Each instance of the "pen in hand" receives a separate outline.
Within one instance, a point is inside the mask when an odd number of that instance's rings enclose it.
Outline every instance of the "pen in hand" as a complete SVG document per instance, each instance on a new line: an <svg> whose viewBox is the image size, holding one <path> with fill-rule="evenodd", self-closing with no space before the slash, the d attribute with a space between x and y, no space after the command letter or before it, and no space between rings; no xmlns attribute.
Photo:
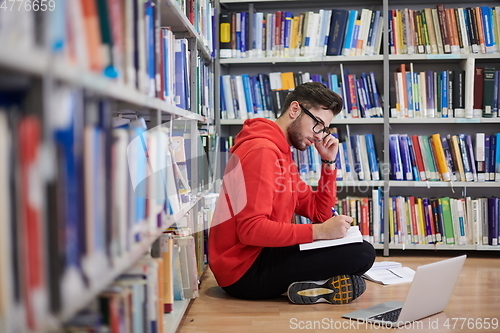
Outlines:
<svg viewBox="0 0 500 333"><path fill-rule="evenodd" d="M332 216L339 216L339 214L336 209L332 207L331 210L332 208Z"/></svg>

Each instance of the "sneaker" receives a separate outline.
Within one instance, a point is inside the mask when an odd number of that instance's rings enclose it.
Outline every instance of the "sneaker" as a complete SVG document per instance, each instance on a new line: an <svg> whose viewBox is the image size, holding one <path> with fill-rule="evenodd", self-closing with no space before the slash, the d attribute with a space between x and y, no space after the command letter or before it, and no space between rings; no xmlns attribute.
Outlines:
<svg viewBox="0 0 500 333"><path fill-rule="evenodd" d="M334 304L344 304L349 303L360 296L366 289L366 283L362 277L355 275L340 275L321 281L307 281L295 282L290 285L287 292L289 300L293 303L298 304L311 304L324 302Z"/></svg>

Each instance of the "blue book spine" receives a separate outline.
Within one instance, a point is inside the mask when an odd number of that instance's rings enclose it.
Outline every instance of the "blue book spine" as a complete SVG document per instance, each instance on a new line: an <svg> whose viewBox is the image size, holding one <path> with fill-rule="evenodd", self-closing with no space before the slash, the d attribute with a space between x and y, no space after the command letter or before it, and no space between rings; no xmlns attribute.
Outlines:
<svg viewBox="0 0 500 333"><path fill-rule="evenodd" d="M363 90L364 90L367 106L371 118L376 116L375 104L374 106L373 99L372 88L368 81L369 81L365 73L363 73L362 73L362 78L361 76ZM364 74L364 78L363 75L363 74Z"/></svg>
<svg viewBox="0 0 500 333"><path fill-rule="evenodd" d="M300 151L298 152L299 160L299 171L301 175L304 179L308 179L309 169L308 157L308 153L305 151Z"/></svg>
<svg viewBox="0 0 500 333"><path fill-rule="evenodd" d="M468 158L470 165L471 172L473 177L473 181L477 181L476 162L474 154L474 151L472 143L472 138L470 135L466 135L465 138L466 147L467 147Z"/></svg>
<svg viewBox="0 0 500 333"><path fill-rule="evenodd" d="M484 173L485 171L485 179L486 181L490 180L490 144L491 138L489 135L485 135L485 159L484 163L485 167Z"/></svg>
<svg viewBox="0 0 500 333"><path fill-rule="evenodd" d="M382 107L381 103L381 99L379 94L378 89L375 78L375 76L374 72L370 72L370 78L372 86L373 94L374 101L375 107L380 108Z"/></svg>
<svg viewBox="0 0 500 333"><path fill-rule="evenodd" d="M441 88L441 95L442 113L442 117L444 118L448 118L449 114L449 78L448 71L446 70L441 72L441 82L440 80Z"/></svg>
<svg viewBox="0 0 500 333"><path fill-rule="evenodd" d="M360 117L365 118L369 117L367 106L365 98L365 93L364 95L363 89L361 85L363 80L359 79L355 79L356 90L358 97L358 101L360 112Z"/></svg>
<svg viewBox="0 0 500 333"><path fill-rule="evenodd" d="M259 117L263 117L263 113L264 111L262 97L260 93L260 89L259 82L257 78L257 76L251 76L249 77L250 83L250 87L252 95L252 97L254 105L254 111L255 109L258 116Z"/></svg>
<svg viewBox="0 0 500 333"><path fill-rule="evenodd" d="M340 156L339 151L336 158L336 167L338 170L342 170L341 163L339 156ZM338 133L336 132L330 134L332 135L332 136L338 139L339 137L338 138ZM338 178L337 180L339 180Z"/></svg>
<svg viewBox="0 0 500 333"><path fill-rule="evenodd" d="M339 85L338 76L337 74L331 74L330 77L331 90L340 95L342 95Z"/></svg>
<svg viewBox="0 0 500 333"><path fill-rule="evenodd" d="M288 56L289 51L291 42L291 29L293 17L293 13L286 11L288 12L284 12L283 17L284 15L284 48L285 56Z"/></svg>
<svg viewBox="0 0 500 333"><path fill-rule="evenodd" d="M414 87L412 95L413 95L414 107L414 111L419 113L420 115L421 109L421 105L420 101L419 88L418 89L419 83L419 74L417 73L413 73L412 87L413 86Z"/></svg>
<svg viewBox="0 0 500 333"><path fill-rule="evenodd" d="M257 116L257 111L255 107L254 109L254 102L253 97L251 92L252 90L250 84L249 74L243 74L242 77L243 88L245 97L245 101L247 109L247 113L249 114L253 114L253 118Z"/></svg>
<svg viewBox="0 0 500 333"><path fill-rule="evenodd" d="M495 135L496 139L495 138L496 143L495 156L495 179L496 181L500 181L500 138L500 133L496 133Z"/></svg>
<svg viewBox="0 0 500 333"><path fill-rule="evenodd" d="M500 217L499 216L500 213L499 208L499 198L488 198L488 245L498 245L499 222Z"/></svg>
<svg viewBox="0 0 500 333"><path fill-rule="evenodd" d="M493 53L494 51L493 46L495 45L492 26L493 22L491 20L491 10L492 9L487 6L484 6L480 7L481 11L481 17L483 24L484 37L485 41L486 51L488 53Z"/></svg>
<svg viewBox="0 0 500 333"><path fill-rule="evenodd" d="M148 94L153 97L155 96L156 92L156 84L155 80L156 72L156 65L155 38L155 26L154 11L155 9L151 1L147 1L145 4L146 24L147 44L148 51L147 52L147 70L149 78L148 90Z"/></svg>
<svg viewBox="0 0 500 333"><path fill-rule="evenodd" d="M349 16L348 18L346 31L344 40L342 54L344 55L349 55L352 42L354 33L354 28L356 20L358 15L358 11L356 10L350 10L349 12ZM346 54L346 52L349 52L349 54Z"/></svg>
<svg viewBox="0 0 500 333"><path fill-rule="evenodd" d="M365 179L361 165L360 150L358 143L358 139L356 134L351 136L350 137L350 141L351 145L352 155L354 159L353 164L354 162L354 170L356 174L358 179L356 179L361 181Z"/></svg>
<svg viewBox="0 0 500 333"><path fill-rule="evenodd" d="M314 162L314 155L313 157L314 152L314 148L312 146L308 146L306 152L307 150L307 160L308 164L309 176L311 179L316 173L316 166Z"/></svg>
<svg viewBox="0 0 500 333"><path fill-rule="evenodd" d="M415 181L419 181L421 180L417 166L415 149L414 148L413 143L410 137L406 136L405 137L407 141L407 142L410 155L412 172L413 172L413 177Z"/></svg>
<svg viewBox="0 0 500 333"><path fill-rule="evenodd" d="M460 151L462 158L464 169L464 171L466 175L466 181L471 181L473 180L471 164L470 158L469 158L466 145L466 138L465 134L460 134L458 135L459 141Z"/></svg>
<svg viewBox="0 0 500 333"><path fill-rule="evenodd" d="M500 103L500 71L495 71L494 76L494 83L493 100L493 104L492 108L493 114L494 117L499 115ZM500 12L497 14L500 15Z"/></svg>
<svg viewBox="0 0 500 333"><path fill-rule="evenodd" d="M364 86L366 90L368 99L370 106L370 108L372 108L376 107L373 94L373 88L371 83L371 79L369 78L365 72L364 72L362 73L361 74L361 78L363 81Z"/></svg>
<svg viewBox="0 0 500 333"><path fill-rule="evenodd" d="M351 42L350 48L351 50L356 49L357 43L358 38L359 40L360 28L360 24L355 24L354 26L352 39Z"/></svg>
<svg viewBox="0 0 500 333"><path fill-rule="evenodd" d="M496 153L497 147L499 144L496 139L498 137L494 134L490 136L490 165L489 169L490 175L490 181L495 181L495 173Z"/></svg>
<svg viewBox="0 0 500 333"><path fill-rule="evenodd" d="M434 79L434 72L432 71L426 71L426 96L428 117L434 113L435 111L435 100ZM428 113L431 112L431 114Z"/></svg>
<svg viewBox="0 0 500 333"><path fill-rule="evenodd" d="M384 215L384 194L382 188L378 188L377 190L378 192L378 196L379 200L378 201L380 217L380 242L383 243L384 241L385 230Z"/></svg>
<svg viewBox="0 0 500 333"><path fill-rule="evenodd" d="M396 52L395 47L394 34L393 15L393 10L388 10L387 16L388 24L389 45L389 47L390 54L395 54Z"/></svg>
<svg viewBox="0 0 500 333"><path fill-rule="evenodd" d="M431 221L431 217L429 214L429 202L428 198L423 198L422 201L423 207L424 221L425 219L426 238L428 241L428 243L432 243L432 241L430 241L432 238Z"/></svg>
<svg viewBox="0 0 500 333"><path fill-rule="evenodd" d="M392 180L403 180L403 175L401 162L401 158L399 150L399 143L398 134L389 134L389 145L391 168L391 176Z"/></svg>
<svg viewBox="0 0 500 333"><path fill-rule="evenodd" d="M240 47L240 51L241 57L246 57L248 32L247 30L248 24L248 13L246 12L242 12L241 15L241 28Z"/></svg>
<svg viewBox="0 0 500 333"><path fill-rule="evenodd" d="M379 169L378 160L375 147L374 141L373 134L370 133L365 135L365 139L367 147L368 159L369 164L372 178L372 180L376 180L374 181L380 180L380 176Z"/></svg>
<svg viewBox="0 0 500 333"><path fill-rule="evenodd" d="M458 168L454 165L451 151L448 140L445 136L442 136L441 139L443 150L445 155L448 168L450 171L451 179L453 180L457 180L457 178Z"/></svg>
<svg viewBox="0 0 500 333"><path fill-rule="evenodd" d="M413 171L411 165L411 159L409 153L408 144L405 135L400 135L399 138L399 142L401 157L402 167L404 179L410 181L414 180L413 177Z"/></svg>
<svg viewBox="0 0 500 333"><path fill-rule="evenodd" d="M331 18L330 27L326 27L330 30L328 35L327 46L327 51L326 55L334 56L342 54L342 48L344 41L348 18L349 16L349 11L341 9L333 9Z"/></svg>
<svg viewBox="0 0 500 333"><path fill-rule="evenodd" d="M177 106L183 109L187 109L186 99L185 82L185 71L187 70L186 65L186 46L183 39L175 41L176 48L175 53L175 102Z"/></svg>
<svg viewBox="0 0 500 333"><path fill-rule="evenodd" d="M409 115L410 117L414 117L414 115L413 111L415 110L414 107L414 102L413 85L411 77L411 73L412 72L408 71L405 73L402 74L405 75L406 73L407 88L408 107ZM410 112L411 110L411 114Z"/></svg>
<svg viewBox="0 0 500 333"><path fill-rule="evenodd" d="M226 103L224 95L224 89L227 89L224 87L222 75L221 77L220 75L220 105L221 111L220 109L221 115L221 119L227 119L227 114Z"/></svg>
<svg viewBox="0 0 500 333"><path fill-rule="evenodd" d="M351 112L352 106L350 97L350 93L348 77L349 73L348 69L344 69L344 75L342 85L343 83L343 89L344 93L343 96L345 104L346 109L346 113L350 114Z"/></svg>
<svg viewBox="0 0 500 333"><path fill-rule="evenodd" d="M374 25L370 26L370 29L368 37L367 44L369 51L370 52L366 55L374 55L378 50L374 50L375 44L375 40L378 29L379 24L382 24L382 21L380 19L381 12L378 10L374 12L372 16L373 18L373 24Z"/></svg>
<svg viewBox="0 0 500 333"><path fill-rule="evenodd" d="M344 167L345 175L351 173L351 165L349 160L348 147L346 142L342 142L342 148L344 152Z"/></svg>
<svg viewBox="0 0 500 333"><path fill-rule="evenodd" d="M374 28L376 13L375 11L372 11L370 16L369 19L370 21L369 26L368 33L366 37L366 47L364 51L362 51L367 53L362 53L362 55L369 55L372 53L370 52L369 51L370 45L372 44Z"/></svg>

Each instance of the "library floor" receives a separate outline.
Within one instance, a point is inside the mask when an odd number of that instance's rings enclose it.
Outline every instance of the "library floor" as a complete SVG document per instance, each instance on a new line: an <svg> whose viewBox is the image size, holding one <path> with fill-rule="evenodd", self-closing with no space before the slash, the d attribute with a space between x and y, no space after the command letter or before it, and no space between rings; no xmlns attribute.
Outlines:
<svg viewBox="0 0 500 333"><path fill-rule="evenodd" d="M277 299L265 301L248 301L236 299L226 294L217 284L211 272L207 270L202 278L199 297L191 303L176 333L222 332L241 333L250 332L254 333L267 332L275 333L304 330L308 332L339 331L355 330L359 332L370 332L383 330L388 328L361 323L340 318L342 314L391 300L404 300L410 284L386 286L367 281L367 290L360 298L347 305L316 304L312 305L292 305L285 296ZM413 332L500 332L500 252L495 251L486 255L469 254L462 271L450 302L444 312L395 330ZM461 254L457 252L449 254L427 253L408 254L386 257L378 256L377 261L397 261L416 270L418 266Z"/></svg>

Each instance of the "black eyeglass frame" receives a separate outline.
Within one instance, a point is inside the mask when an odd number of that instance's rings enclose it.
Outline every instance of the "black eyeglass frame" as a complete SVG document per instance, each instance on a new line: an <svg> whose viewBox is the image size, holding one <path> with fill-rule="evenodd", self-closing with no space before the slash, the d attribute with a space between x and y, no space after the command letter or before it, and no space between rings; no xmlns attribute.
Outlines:
<svg viewBox="0 0 500 333"><path fill-rule="evenodd" d="M328 134L329 136L330 132L327 126L322 121L317 118L308 110L299 103L300 104L298 104L303 112L315 121L316 121L316 123L313 127L313 132L317 134L324 133L323 140ZM320 125L323 127L319 130L317 130L318 125Z"/></svg>

